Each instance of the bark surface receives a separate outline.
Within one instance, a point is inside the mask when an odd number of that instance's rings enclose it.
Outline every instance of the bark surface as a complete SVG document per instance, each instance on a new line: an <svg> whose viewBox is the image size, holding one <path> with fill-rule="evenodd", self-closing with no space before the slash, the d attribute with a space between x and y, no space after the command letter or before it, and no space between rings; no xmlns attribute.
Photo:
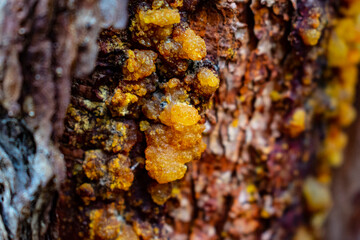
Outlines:
<svg viewBox="0 0 360 240"><path fill-rule="evenodd" d="M332 157L342 151L341 129L345 125L334 102L342 100L327 88L343 77L342 72L351 72L340 64L329 63L328 44L336 24L331 19L354 16L338 9L346 8L351 1L295 1L177 0L166 1L173 7L178 6L182 22L206 41L207 57L203 60L173 60L164 58L156 64L157 73L140 82L148 92L161 91L152 87L169 82L166 74L182 79L204 67L220 75L220 86L212 98L201 96L199 101L209 101L207 108L201 107L202 124L206 127L202 137L207 147L200 160L188 163L185 178L161 185L149 175L144 152L149 143L146 127L144 110L134 106L128 109L130 115L113 117L104 96L112 93L123 81L122 68L129 57L126 49L159 51L154 45L144 46L132 35L131 24L140 8L151 6L153 1L130 0L129 4L124 0L60 0L4 0L0 5L0 239L203 239L299 239L321 239L324 235L322 225L331 204L327 194L333 166L338 165L339 160L328 156L327 141L337 152L331 152ZM327 225L333 239L345 232L350 234L348 239L357 234L354 222L358 217L357 207L359 186L347 189L342 188L347 179L356 180L356 147L349 146L348 160L335 176L334 193L343 192L344 199L334 198L334 206L338 206L331 214ZM93 158L95 168L104 162L113 168L97 181L86 172L86 165ZM103 108L107 117L89 131L84 130L84 122L103 116ZM104 135L123 137L123 131L127 131L125 140L119 144L101 142ZM191 72L179 73L182 64L189 64ZM122 146L118 152L106 149L105 145ZM351 201L353 205L341 212L342 203ZM324 197L310 197L316 191L322 191ZM66 112L70 104L76 108L76 113ZM121 186L113 191L116 179ZM339 227L337 222L349 218ZM118 130L119 122L126 127ZM357 143L353 135L349 141ZM337 140L328 140L330 135ZM159 74L165 68L168 72ZM74 119L81 125L76 126Z"/></svg>
<svg viewBox="0 0 360 240"><path fill-rule="evenodd" d="M56 239L56 231L48 231L49 223L55 221L54 210L56 203L60 183L66 175L63 157L59 150L58 140L63 130L63 121L70 98L71 77L88 74L94 67L97 54L96 42L100 29L109 25L124 26L127 18L126 1L68 1L34 0L29 1L7 0L0 3L0 100L1 104L0 129L0 193L1 197L0 208L0 239L48 239L54 234L53 239Z"/></svg>

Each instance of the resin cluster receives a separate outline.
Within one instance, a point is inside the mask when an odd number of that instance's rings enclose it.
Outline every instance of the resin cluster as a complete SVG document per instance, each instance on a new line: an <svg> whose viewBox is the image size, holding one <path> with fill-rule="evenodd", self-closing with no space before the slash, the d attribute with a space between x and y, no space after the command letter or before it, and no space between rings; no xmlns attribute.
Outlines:
<svg viewBox="0 0 360 240"><path fill-rule="evenodd" d="M103 30L98 42L100 50L97 67L92 75L87 79L75 79L73 86L73 97L67 113L64 145L73 150L80 149L85 151L82 156L69 167L77 183L76 194L81 198L84 205L91 209L88 216L90 231L80 234L91 239L123 239L122 235L132 239L137 238L131 227L118 219L124 194L131 197L133 183L139 175L145 172L154 180L147 190L155 203L161 205L171 196L173 188L171 182L183 178L187 170L186 164L200 158L206 147L202 140L202 134L205 129L204 114L209 105L212 96L219 86L219 80L216 67L212 61L208 59L205 41L191 29L185 20L185 16L179 10L182 6L182 1L154 1L132 6L133 13L127 31ZM99 208L95 207L98 201L110 201L114 204ZM129 232L121 234L122 229ZM106 224L102 219L108 218Z"/></svg>

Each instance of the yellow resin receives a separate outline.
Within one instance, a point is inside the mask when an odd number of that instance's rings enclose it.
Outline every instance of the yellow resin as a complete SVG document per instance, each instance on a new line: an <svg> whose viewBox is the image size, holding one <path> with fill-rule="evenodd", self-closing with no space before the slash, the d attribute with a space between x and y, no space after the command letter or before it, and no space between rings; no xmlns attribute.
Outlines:
<svg viewBox="0 0 360 240"><path fill-rule="evenodd" d="M139 239L131 226L127 225L122 219L121 221L119 216L117 216L117 211L113 203L104 209L95 209L90 212L90 221L91 221L89 225L90 229L90 237L89 235L90 240L102 239L103 240L137 240Z"/></svg>
<svg viewBox="0 0 360 240"><path fill-rule="evenodd" d="M321 211L326 209L331 206L331 194L329 188L325 185L319 182L315 179L311 177L309 177L305 180L303 188L303 192L307 205L308 209L313 212Z"/></svg>
<svg viewBox="0 0 360 240"><path fill-rule="evenodd" d="M192 60L199 60L203 59L206 55L206 46L205 41L192 30L192 29L188 28L185 32L181 32L179 35L174 37L174 40L182 44L182 50L185 54L184 58L188 58Z"/></svg>
<svg viewBox="0 0 360 240"><path fill-rule="evenodd" d="M296 109L294 113L290 122L289 126L288 126L290 134L292 137L296 137L300 135L305 129L305 125L306 113L304 109Z"/></svg>
<svg viewBox="0 0 360 240"><path fill-rule="evenodd" d="M123 69L124 75L124 80L135 81L140 79L151 75L156 69L155 65L155 61L157 57L156 53L150 50L128 50L128 58Z"/></svg>
<svg viewBox="0 0 360 240"><path fill-rule="evenodd" d="M140 11L139 13L140 21L145 24L153 24L162 27L175 24L180 22L180 15L177 9L171 9L166 8L162 9L150 10L144 11Z"/></svg>
<svg viewBox="0 0 360 240"><path fill-rule="evenodd" d="M87 177L91 180L96 180L100 179L104 175L106 171L106 167L96 154L96 151L92 150L85 152L85 159L82 166L85 173Z"/></svg>
<svg viewBox="0 0 360 240"><path fill-rule="evenodd" d="M193 107L184 103L178 103L169 106L161 113L159 118L164 125L157 125L152 127L147 131L146 135L148 147L147 147L145 152L146 158L146 168L149 172L149 175L160 183L167 183L182 178L186 172L187 168L184 164L195 159L199 159L206 146L202 141L202 133L205 127L197 122L200 120L197 110Z"/></svg>
<svg viewBox="0 0 360 240"><path fill-rule="evenodd" d="M200 88L203 93L208 94L212 94L218 89L220 81L218 77L214 72L207 68L202 68L197 75L197 78L200 84Z"/></svg>
<svg viewBox="0 0 360 240"><path fill-rule="evenodd" d="M162 123L168 126L173 126L179 124L184 126L188 126L195 125L200 119L200 115L199 115L197 110L192 106L184 103L176 103L175 105L169 106L160 114L159 118Z"/></svg>
<svg viewBox="0 0 360 240"><path fill-rule="evenodd" d="M131 186L134 179L134 176L130 168L130 163L129 159L125 156L124 155L118 154L117 158L112 159L109 164L108 167L109 177L111 181L110 185L110 189L112 190L116 189L123 190L128 190L130 186Z"/></svg>

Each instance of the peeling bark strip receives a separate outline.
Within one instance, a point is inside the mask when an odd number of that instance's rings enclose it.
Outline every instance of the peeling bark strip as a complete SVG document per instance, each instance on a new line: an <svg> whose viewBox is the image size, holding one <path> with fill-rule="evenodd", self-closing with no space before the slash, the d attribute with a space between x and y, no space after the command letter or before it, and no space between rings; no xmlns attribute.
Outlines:
<svg viewBox="0 0 360 240"><path fill-rule="evenodd" d="M44 239L46 235L57 235L55 231L49 232L48 227L59 184L65 176L63 158L57 147L58 138L62 133L64 115L70 99L70 90L71 76L80 76L89 73L94 67L97 54L96 41L101 28L114 24L118 27L123 27L127 19L126 1L97 1L5 0L0 2L0 101L1 105L0 126L0 204L0 239Z"/></svg>

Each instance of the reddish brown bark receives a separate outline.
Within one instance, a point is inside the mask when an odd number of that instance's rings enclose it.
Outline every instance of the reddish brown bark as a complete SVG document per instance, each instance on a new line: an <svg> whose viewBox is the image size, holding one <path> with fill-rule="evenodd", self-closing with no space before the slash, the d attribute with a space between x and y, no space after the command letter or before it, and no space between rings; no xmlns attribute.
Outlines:
<svg viewBox="0 0 360 240"><path fill-rule="evenodd" d="M205 40L208 56L201 64L219 73L221 81L219 89L211 100L213 104L204 115L205 127L204 138L207 148L200 160L189 163L186 177L167 185L159 185L149 177L144 165L138 158L143 158L146 145L145 134L138 129L139 119L115 118L125 123L130 135L124 146L131 160L124 163L135 177L130 189L119 191L105 200L90 192L81 168L87 150L100 148L98 142L92 143L87 135L79 137L68 129L63 136L65 113L70 102L85 111L96 111L83 100L99 101L99 86L103 79L112 77L124 64L123 53L108 50L108 42L114 37L126 42L133 49L144 49L129 36L129 28L120 31L128 14L132 20L138 6L147 1L132 0L127 11L127 1L93 0L63 1L41 0L25 1L7 0L0 3L0 104L0 239L90 239L95 226L121 228L122 235L114 237L109 233L96 235L95 239L135 238L148 239L291 239L299 227L310 229L312 214L302 195L303 180L308 176L319 174L316 156L329 124L322 115L316 115L310 100L315 99L328 108L329 100L323 90L329 77L326 72L336 75L338 70L329 69L324 51L331 30L326 23L336 16L342 16L338 11L340 3L336 1L251 1L219 0L215 1L185 0L180 11L185 22ZM336 239L346 233L349 240L357 236L358 203L357 169L356 134L355 129L351 137L347 161L335 176L334 193L334 210L329 219L327 239ZM308 22L311 17L320 21L315 30L322 33L318 44L312 47L303 33L314 25ZM305 131L294 129L292 121L296 112L305 112L308 117ZM77 139L83 146L76 148L69 146L67 139ZM106 161L115 161L112 155L100 156ZM103 134L111 134L100 126L95 130ZM145 83L148 88L158 80L154 78ZM102 217L91 220L91 213ZM156 203L151 196L160 194ZM111 90L114 84L111 79L108 84ZM318 239L321 235L313 229ZM68 116L65 125L71 123Z"/></svg>

